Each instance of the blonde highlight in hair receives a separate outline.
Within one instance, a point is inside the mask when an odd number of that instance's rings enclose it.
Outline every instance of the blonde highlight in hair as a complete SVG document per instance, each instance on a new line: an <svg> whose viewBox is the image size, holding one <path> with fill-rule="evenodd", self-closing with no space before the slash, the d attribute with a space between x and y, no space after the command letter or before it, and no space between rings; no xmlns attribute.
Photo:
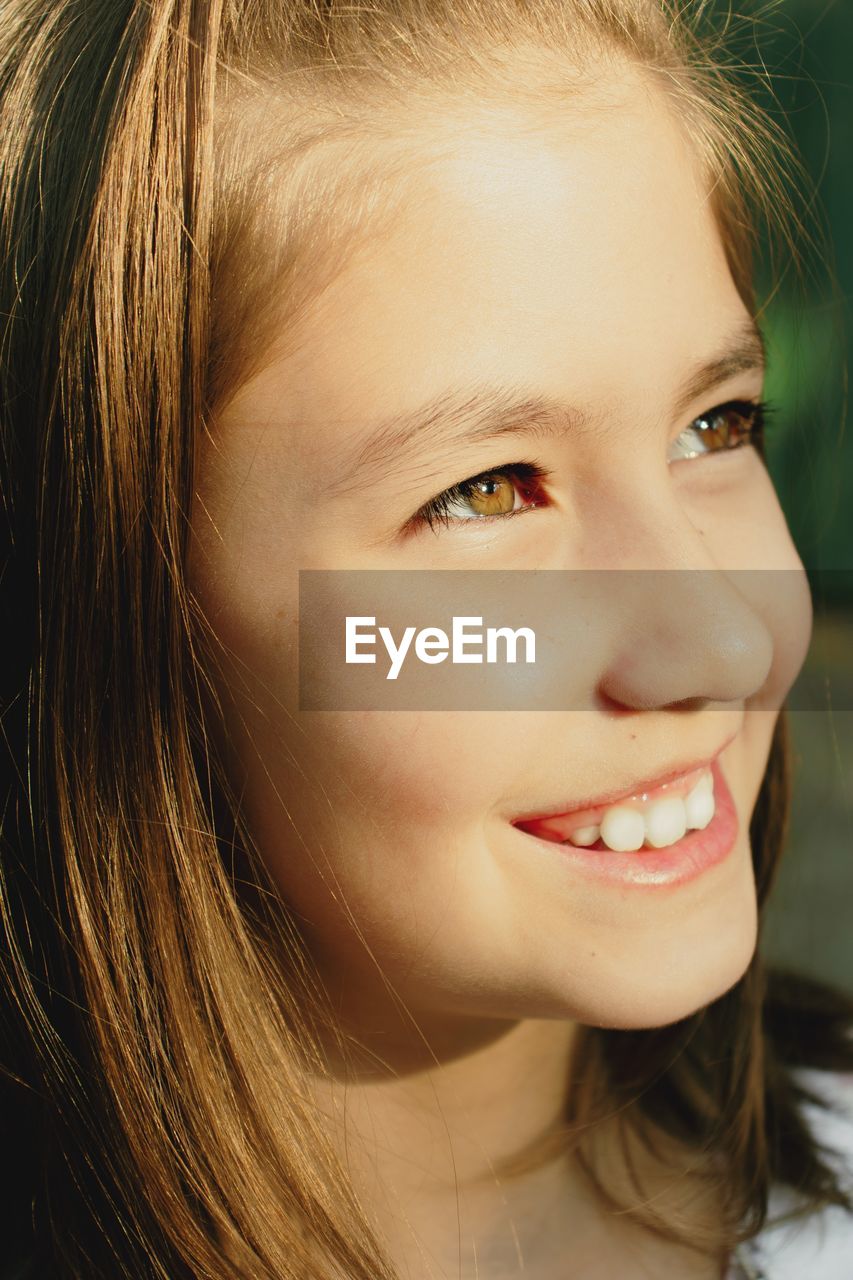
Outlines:
<svg viewBox="0 0 853 1280"><path fill-rule="evenodd" d="M721 66L713 36L701 36L707 5L648 0L382 0L363 6L309 0L6 0L0 25L0 249L4 597L15 642L4 676L2 921L8 1071L22 1113L39 1134L32 1212L54 1276L281 1280L394 1280L395 1272L310 1099L308 1076L325 1070L317 1035L335 1024L295 924L266 881L216 745L215 653L184 575L196 449L215 429L216 412L343 264L357 237L382 235L422 137L412 104L570 100L607 60L633 64L671 96L700 150L736 283L751 304L755 230L782 208L795 169L777 134ZM677 1027L625 1034L586 1027L575 1066L581 1078L563 1136L608 1198L594 1163L594 1122L619 1099L634 1136L663 1132L707 1150L709 1179L726 1192L726 1218L693 1245L718 1251L762 1225L770 1179L806 1167L812 1199L840 1203L840 1193L794 1119L794 1097L762 1029L766 982L757 959L733 992ZM762 901L782 849L786 792L783 714L752 828ZM766 1091L775 1121L790 1120L788 1145L767 1145ZM631 1207L653 1229L683 1241L685 1228ZM729 1066L707 1077L708 1052L728 1045ZM538 74L518 85L511 72L523 62ZM796 226L782 219L781 242L794 243Z"/></svg>

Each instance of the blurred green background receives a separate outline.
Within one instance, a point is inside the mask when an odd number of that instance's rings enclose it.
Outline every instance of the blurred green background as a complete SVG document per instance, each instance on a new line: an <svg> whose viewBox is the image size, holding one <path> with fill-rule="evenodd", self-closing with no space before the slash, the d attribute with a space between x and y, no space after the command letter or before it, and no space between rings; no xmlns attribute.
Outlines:
<svg viewBox="0 0 853 1280"><path fill-rule="evenodd" d="M791 836L766 920L762 949L770 959L828 979L853 993L853 427L846 402L848 370L853 369L850 312L853 289L853 0L771 0L763 5L749 42L740 41L737 51L748 66L768 68L774 95L758 90L764 105L794 139L818 199L818 216L829 233L832 254L810 254L805 279L799 283L791 271L763 267L761 298L773 297L762 320L770 351L766 397L776 409L767 439L768 463L795 542L809 574L815 608L815 632L808 667L818 678L814 709L789 712L796 751ZM717 5L722 15L739 13L738 0Z"/></svg>

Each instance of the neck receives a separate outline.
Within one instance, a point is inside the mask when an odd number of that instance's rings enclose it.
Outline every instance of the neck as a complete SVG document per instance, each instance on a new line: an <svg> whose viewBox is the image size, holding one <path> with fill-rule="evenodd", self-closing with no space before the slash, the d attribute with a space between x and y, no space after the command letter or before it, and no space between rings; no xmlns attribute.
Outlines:
<svg viewBox="0 0 853 1280"><path fill-rule="evenodd" d="M316 1085L316 1096L364 1205L379 1224L393 1254L407 1261L412 1275L426 1274L421 1251L451 1262L450 1272L457 1275L470 1250L476 1249L481 1274L503 1275L497 1258L507 1256L506 1274L517 1273L518 1249L540 1233L542 1210L566 1184L565 1161L553 1161L544 1169L503 1180L495 1168L559 1126L566 1107L574 1024L565 1021L535 1020L481 1024L476 1032L466 1019L456 1037L446 1027L440 1056L430 1064L417 1063L417 1049L399 1044L391 1062L385 1046L381 1065L374 1055L355 1078L344 1073ZM494 1263L483 1271L486 1253ZM427 1039L435 1052L436 1037Z"/></svg>
<svg viewBox="0 0 853 1280"><path fill-rule="evenodd" d="M634 1225L607 1212L568 1154L512 1177L502 1176L496 1168L561 1127L567 1106L576 1025L563 1020L530 1020L514 1022L460 1023L457 1036L445 1025L443 1036L426 1036L436 1058L425 1066L415 1045L400 1038L392 1049L377 1036L359 1067L337 1065L328 1079L315 1081L315 1096L360 1199L400 1274L416 1280L449 1276L509 1280L524 1274L534 1280L550 1280L557 1275L590 1276L648 1274L631 1269L650 1247L649 1265L659 1266L658 1243ZM678 1251L676 1262L684 1276L718 1277L719 1268ZM672 1166L661 1182L661 1169L645 1170L658 1197L668 1195ZM384 1043L381 1060L375 1045ZM680 1185L687 1191L682 1167Z"/></svg>

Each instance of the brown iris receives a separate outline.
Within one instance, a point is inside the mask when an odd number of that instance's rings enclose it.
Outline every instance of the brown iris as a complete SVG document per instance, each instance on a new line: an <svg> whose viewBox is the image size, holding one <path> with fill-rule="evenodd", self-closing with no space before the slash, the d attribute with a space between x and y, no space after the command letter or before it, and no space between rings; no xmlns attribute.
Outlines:
<svg viewBox="0 0 853 1280"><path fill-rule="evenodd" d="M506 514L513 510L515 502L515 486L509 477L498 472L485 475L469 482L464 487L465 500L469 502L472 509L477 515L485 515Z"/></svg>
<svg viewBox="0 0 853 1280"><path fill-rule="evenodd" d="M749 440L752 433L753 424L756 414L744 412L734 405L697 419L695 424L701 432L702 439L716 446L727 448L732 448Z"/></svg>

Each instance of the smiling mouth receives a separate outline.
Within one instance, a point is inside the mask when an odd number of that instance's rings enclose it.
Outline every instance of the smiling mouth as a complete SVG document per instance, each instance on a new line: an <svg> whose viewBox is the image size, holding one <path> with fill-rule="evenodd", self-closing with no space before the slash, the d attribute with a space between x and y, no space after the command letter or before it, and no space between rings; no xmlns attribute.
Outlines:
<svg viewBox="0 0 853 1280"><path fill-rule="evenodd" d="M715 785L712 764L730 743L726 742L710 759L677 774L670 774L652 783L641 784L631 792L578 809L514 819L512 825L532 835L557 843L568 843L578 848L628 852L648 848L665 848L678 842L690 831L703 830L713 821L716 810Z"/></svg>

